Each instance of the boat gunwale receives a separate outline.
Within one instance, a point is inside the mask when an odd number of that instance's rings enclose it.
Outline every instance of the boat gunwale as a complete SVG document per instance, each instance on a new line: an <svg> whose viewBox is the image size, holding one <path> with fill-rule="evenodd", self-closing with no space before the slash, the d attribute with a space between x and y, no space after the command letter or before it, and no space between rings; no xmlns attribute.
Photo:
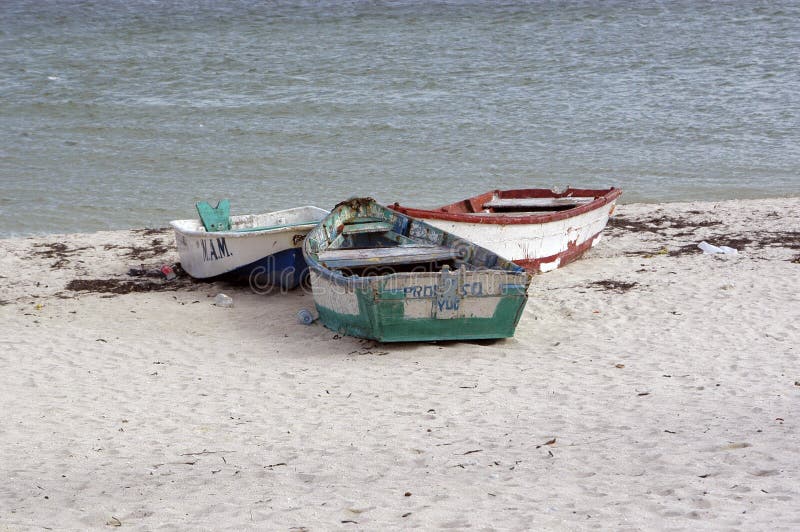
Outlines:
<svg viewBox="0 0 800 532"><path fill-rule="evenodd" d="M325 279L330 281L337 285L352 289L360 289L367 288L378 280L385 280L390 278L419 275L424 272L396 272L388 274L364 277L360 276L346 276L338 270L329 268L318 259L318 252L312 252L308 247L310 240L308 236L312 236L310 232L302 246L303 255L309 268ZM517 269L509 269L497 268L493 269L469 270L477 272L490 273L494 275L510 275L523 277L526 288L531 282L530 274L526 269L512 261L506 261ZM374 202L379 206L392 212L396 215L413 218L409 215L398 211L393 211L388 207ZM459 239L474 248L486 249L474 243ZM447 233L422 221L421 223L439 232ZM336 205L327 216L332 216L340 205ZM375 201L370 198L355 198L347 201L362 200L368 200ZM324 228L323 220L317 225ZM497 255L496 253L486 250L490 253ZM505 261L504 257L497 256ZM329 240L326 234L325 239Z"/></svg>
<svg viewBox="0 0 800 532"><path fill-rule="evenodd" d="M368 276L346 276L338 271L327 268L318 262L309 260L309 257L304 257L309 268L314 270L321 277L338 285L355 289L358 288L367 288L374 283L381 281L388 281L397 278L401 279L407 277L416 276L429 273L436 274L440 272L396 272L382 275ZM524 268L520 267L522 271L500 270L493 269L477 270L467 270L467 273L484 274L488 273L495 276L502 276L506 275L519 276L523 278L521 285L530 284L527 278L528 273ZM485 297L497 295L486 294Z"/></svg>
<svg viewBox="0 0 800 532"><path fill-rule="evenodd" d="M493 190L447 205L433 209L424 209L402 206L397 202L387 207L397 212L419 219L432 219L475 224L514 225L524 225L543 224L567 219L596 210L616 200L622 193L622 189L613 187L606 189L577 189L569 188L562 192L556 193L548 189L523 189ZM446 209L462 205L466 202L477 201L484 197L490 198L502 194L513 194L520 198L531 197L550 197L557 198L580 197L595 197L594 201L575 207L555 212L522 214L518 213L485 213L447 212Z"/></svg>
<svg viewBox="0 0 800 532"><path fill-rule="evenodd" d="M203 223L199 218L174 220L169 222L170 226L177 232L186 236L206 238L211 237L241 238L254 237L285 232L298 231L310 231L319 224L321 220L325 218L329 212L324 209L310 205L256 214L248 214L231 216L232 219L248 216L257 216L272 215L291 212L310 208L319 210L322 217L318 221L301 222L297 224L289 224L273 226L258 230L250 230L246 228L242 230L215 231L197 230L186 229L180 226L181 223L198 223L201 228Z"/></svg>

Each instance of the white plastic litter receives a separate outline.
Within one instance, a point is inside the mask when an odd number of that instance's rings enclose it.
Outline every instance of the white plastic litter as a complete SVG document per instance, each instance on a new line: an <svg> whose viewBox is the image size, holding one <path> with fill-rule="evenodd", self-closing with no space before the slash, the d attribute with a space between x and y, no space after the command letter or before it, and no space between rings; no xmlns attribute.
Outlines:
<svg viewBox="0 0 800 532"><path fill-rule="evenodd" d="M706 242L707 241L703 241L697 246L706 254L738 254L738 251L736 249L726 246L715 246Z"/></svg>
<svg viewBox="0 0 800 532"><path fill-rule="evenodd" d="M216 306L224 308L232 308L234 304L233 299L229 296L221 293L215 296L213 304Z"/></svg>
<svg viewBox="0 0 800 532"><path fill-rule="evenodd" d="M703 240L698 246L704 253L709 254L722 253L722 250L718 247L710 244Z"/></svg>

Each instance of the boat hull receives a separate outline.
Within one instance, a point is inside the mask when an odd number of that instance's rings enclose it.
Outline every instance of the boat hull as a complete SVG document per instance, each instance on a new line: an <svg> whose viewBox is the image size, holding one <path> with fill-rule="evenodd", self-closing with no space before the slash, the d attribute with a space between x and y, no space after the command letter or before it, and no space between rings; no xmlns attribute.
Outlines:
<svg viewBox="0 0 800 532"><path fill-rule="evenodd" d="M459 266L452 268L446 266L432 270L412 268L408 272L399 264L391 266L381 260L377 251L366 260L370 269L387 273L376 275L365 272L360 275L344 275L339 271L326 267L323 250L347 223L347 215L336 210L309 234L304 244L304 254L309 265L310 282L320 320L326 327L339 333L386 342L453 340L505 338L512 336L525 306L531 277L524 269L482 248L424 223L372 203L366 207L358 200L351 200L360 215L390 226L397 235L411 235L423 242L443 246Z"/></svg>
<svg viewBox="0 0 800 532"><path fill-rule="evenodd" d="M209 279L224 278L239 281L248 281L256 288L266 289L272 287L287 289L295 288L307 273L307 267L301 251L302 242L306 235L328 211L315 208L300 208L301 212L294 209L250 217L262 223L283 222L262 230L249 230L240 218L249 217L231 217L242 228L238 231L205 232L198 220L179 220L171 223L175 231L176 243L182 268L191 276L198 279ZM267 217L258 220L258 216Z"/></svg>
<svg viewBox="0 0 800 532"><path fill-rule="evenodd" d="M566 219L542 223L522 224L486 224L421 218L429 224L473 242L534 272L548 272L576 260L600 241L602 231L605 227L614 206L614 202L606 208L597 209Z"/></svg>
<svg viewBox="0 0 800 532"><path fill-rule="evenodd" d="M451 282L455 290L451 290L434 274L400 275L377 278L359 286L342 286L312 269L310 275L315 304L321 320L328 328L343 334L387 342L481 339L512 337L527 300L527 284L520 276L455 270Z"/></svg>
<svg viewBox="0 0 800 532"><path fill-rule="evenodd" d="M602 232L614 210L621 191L617 189L568 191L557 196L550 196L559 199L569 199L574 192L580 198L593 198L590 202L571 209L549 213L530 213L518 212L511 214L479 212L480 206L493 197L503 194L523 200L527 197L547 198L548 191L532 189L516 191L498 191L435 210L413 209L396 205L391 207L486 248L522 266L532 272L547 272L563 266L579 258L600 241ZM477 212L458 212L467 208L475 208Z"/></svg>

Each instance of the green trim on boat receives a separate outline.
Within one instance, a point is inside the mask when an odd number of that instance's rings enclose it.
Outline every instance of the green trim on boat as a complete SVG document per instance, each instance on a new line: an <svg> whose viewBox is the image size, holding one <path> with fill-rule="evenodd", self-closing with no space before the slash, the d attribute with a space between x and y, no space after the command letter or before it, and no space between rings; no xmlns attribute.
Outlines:
<svg viewBox="0 0 800 532"><path fill-rule="evenodd" d="M229 231L231 227L230 216L230 202L227 198L219 201L216 207L212 207L208 202L197 202L196 207L199 216L207 232Z"/></svg>
<svg viewBox="0 0 800 532"><path fill-rule="evenodd" d="M366 290L360 290L356 293L359 304L359 315L343 314L316 304L322 322L330 329L339 333L387 342L481 339L512 337L525 305L526 296L521 294L504 296L498 303L493 316L486 318L451 318L447 319L425 318L408 318L404 316L404 304L405 300L400 292L383 292L381 301L372 301Z"/></svg>
<svg viewBox="0 0 800 532"><path fill-rule="evenodd" d="M246 228L248 227L243 228L231 229L231 231L236 232L251 232L271 230L277 229L281 229L304 226L309 225L314 225L316 222L310 222L306 221L292 224L277 225L269 226Z"/></svg>

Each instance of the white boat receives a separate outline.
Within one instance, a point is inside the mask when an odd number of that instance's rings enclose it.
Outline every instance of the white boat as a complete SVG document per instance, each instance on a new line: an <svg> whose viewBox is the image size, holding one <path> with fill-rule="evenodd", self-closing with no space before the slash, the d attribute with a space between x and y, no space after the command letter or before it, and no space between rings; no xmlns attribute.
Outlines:
<svg viewBox="0 0 800 532"><path fill-rule="evenodd" d="M396 203L388 208L424 221L438 228L473 242L534 272L545 272L553 270L575 260L600 241L601 234L615 208L616 202L622 191L618 189L570 189L560 192L542 189L495 190L445 206L433 209L423 209L401 206Z"/></svg>
<svg viewBox="0 0 800 532"><path fill-rule="evenodd" d="M306 206L268 213L232 216L227 216L227 203L219 202L217 210L203 203L197 205L202 219L175 220L170 223L174 230L181 266L188 274L197 279L210 279L224 276L230 278L246 279L261 287L294 288L307 273L307 267L301 249L304 236L327 215L329 211L313 206ZM219 226L209 222L208 216L203 216L202 206L215 212ZM224 229L209 231L207 227Z"/></svg>

